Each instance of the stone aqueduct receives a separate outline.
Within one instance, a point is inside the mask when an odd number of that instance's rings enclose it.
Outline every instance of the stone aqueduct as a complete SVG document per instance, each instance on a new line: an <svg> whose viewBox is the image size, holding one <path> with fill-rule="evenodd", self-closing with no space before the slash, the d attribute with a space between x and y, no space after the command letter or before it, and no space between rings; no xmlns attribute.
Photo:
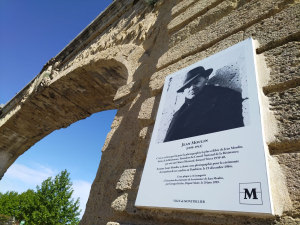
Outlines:
<svg viewBox="0 0 300 225"><path fill-rule="evenodd" d="M153 7L142 0L116 0L102 13L65 48L45 65L40 74L1 109L0 120L0 176L2 177L9 166L22 154L34 144L53 131L67 126L96 112L111 109L118 109L105 143L100 165L91 189L89 200L81 224L247 224L300 224L300 152L300 76L299 71L300 5L298 0L202 0L160 0ZM258 57L264 57L268 69L260 73L261 89L268 101L263 110L274 115L275 120L266 120L267 143L270 155L272 193L277 216L270 218L256 218L251 215L231 215L196 212L135 208L134 204L146 156L164 80L167 75L220 51L252 36L259 44L256 51Z"/></svg>

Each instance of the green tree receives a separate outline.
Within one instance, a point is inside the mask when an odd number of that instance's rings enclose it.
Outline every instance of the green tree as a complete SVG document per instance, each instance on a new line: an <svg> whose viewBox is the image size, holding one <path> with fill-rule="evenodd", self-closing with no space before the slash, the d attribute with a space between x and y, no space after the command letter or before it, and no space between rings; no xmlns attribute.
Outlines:
<svg viewBox="0 0 300 225"><path fill-rule="evenodd" d="M35 211L39 210L38 207L38 201L36 192L30 189L20 194L19 197L20 208L18 214L15 214L15 216L19 221L24 220L28 222L26 223L37 224L32 222L34 221L32 216Z"/></svg>
<svg viewBox="0 0 300 225"><path fill-rule="evenodd" d="M20 207L19 196L17 192L11 191L10 192L6 192L5 194L0 193L0 214L8 216L12 216L17 215L21 212L19 212Z"/></svg>
<svg viewBox="0 0 300 225"><path fill-rule="evenodd" d="M8 192L4 194L0 194L0 214L8 216L15 216L17 220L25 220L26 224L39 225L64 225L66 224L75 225L79 223L79 217L80 212L79 207L79 198L75 202L72 197L73 191L71 182L69 176L70 175L65 169L53 179L50 177L42 182L41 186L37 186L37 191L29 190L20 194L16 192Z"/></svg>
<svg viewBox="0 0 300 225"><path fill-rule="evenodd" d="M10 217L14 216L17 220L20 220L25 219L26 221L30 221L30 216L32 212L36 210L36 195L34 191L29 189L25 192L21 194L17 194L19 193L13 191L9 192L7 192L4 194L0 193L0 214Z"/></svg>
<svg viewBox="0 0 300 225"><path fill-rule="evenodd" d="M37 224L42 224L48 225L56 224L54 225L67 224L78 224L79 220L78 215L79 217L80 212L79 207L79 198L75 202L72 198L73 191L71 182L69 176L70 174L65 170L58 175L53 179L49 178L42 183L41 187L37 186L37 201L39 205L39 210L35 211L33 217Z"/></svg>

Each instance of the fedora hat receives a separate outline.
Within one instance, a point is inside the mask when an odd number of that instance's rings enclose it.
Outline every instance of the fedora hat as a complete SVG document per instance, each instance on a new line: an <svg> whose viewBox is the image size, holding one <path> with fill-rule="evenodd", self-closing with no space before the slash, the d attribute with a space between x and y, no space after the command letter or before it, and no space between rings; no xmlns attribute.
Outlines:
<svg viewBox="0 0 300 225"><path fill-rule="evenodd" d="M183 92L186 87L194 80L198 77L203 77L207 78L211 74L213 70L212 68L205 70L204 67L200 66L189 71L186 76L183 86L179 89L178 88L177 93Z"/></svg>

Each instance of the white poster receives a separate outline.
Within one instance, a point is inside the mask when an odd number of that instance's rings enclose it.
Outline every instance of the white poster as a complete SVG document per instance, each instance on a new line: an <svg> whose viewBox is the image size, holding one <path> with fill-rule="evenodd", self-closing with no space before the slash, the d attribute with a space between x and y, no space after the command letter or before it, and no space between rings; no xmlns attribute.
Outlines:
<svg viewBox="0 0 300 225"><path fill-rule="evenodd" d="M164 88L140 185L135 205L141 207L171 208L231 212L246 212L264 214L273 214L269 186L259 103L256 79L255 55L252 39L248 39L225 50L174 73L166 77Z"/></svg>

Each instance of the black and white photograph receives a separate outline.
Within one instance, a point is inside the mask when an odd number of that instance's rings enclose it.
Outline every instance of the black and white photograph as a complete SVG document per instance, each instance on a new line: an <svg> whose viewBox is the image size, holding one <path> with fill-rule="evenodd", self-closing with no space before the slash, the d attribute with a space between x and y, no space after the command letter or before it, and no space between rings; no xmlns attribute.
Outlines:
<svg viewBox="0 0 300 225"><path fill-rule="evenodd" d="M199 57L196 62L185 67L181 65L175 72L166 76L149 148L135 205L139 207L163 208L217 211L228 212L242 212L272 214L272 204L270 196L270 190L262 124L261 103L262 94L258 78L261 74L257 72L254 42L251 38L205 58Z"/></svg>
<svg viewBox="0 0 300 225"><path fill-rule="evenodd" d="M244 66L243 57L226 65L205 65L199 64L190 69L181 71L177 74L166 79L167 89L166 95L168 100L163 107L162 117L159 128L158 143L167 142L186 138L243 127L248 124L249 118L247 107L248 96L247 95L247 79L240 74Z"/></svg>

